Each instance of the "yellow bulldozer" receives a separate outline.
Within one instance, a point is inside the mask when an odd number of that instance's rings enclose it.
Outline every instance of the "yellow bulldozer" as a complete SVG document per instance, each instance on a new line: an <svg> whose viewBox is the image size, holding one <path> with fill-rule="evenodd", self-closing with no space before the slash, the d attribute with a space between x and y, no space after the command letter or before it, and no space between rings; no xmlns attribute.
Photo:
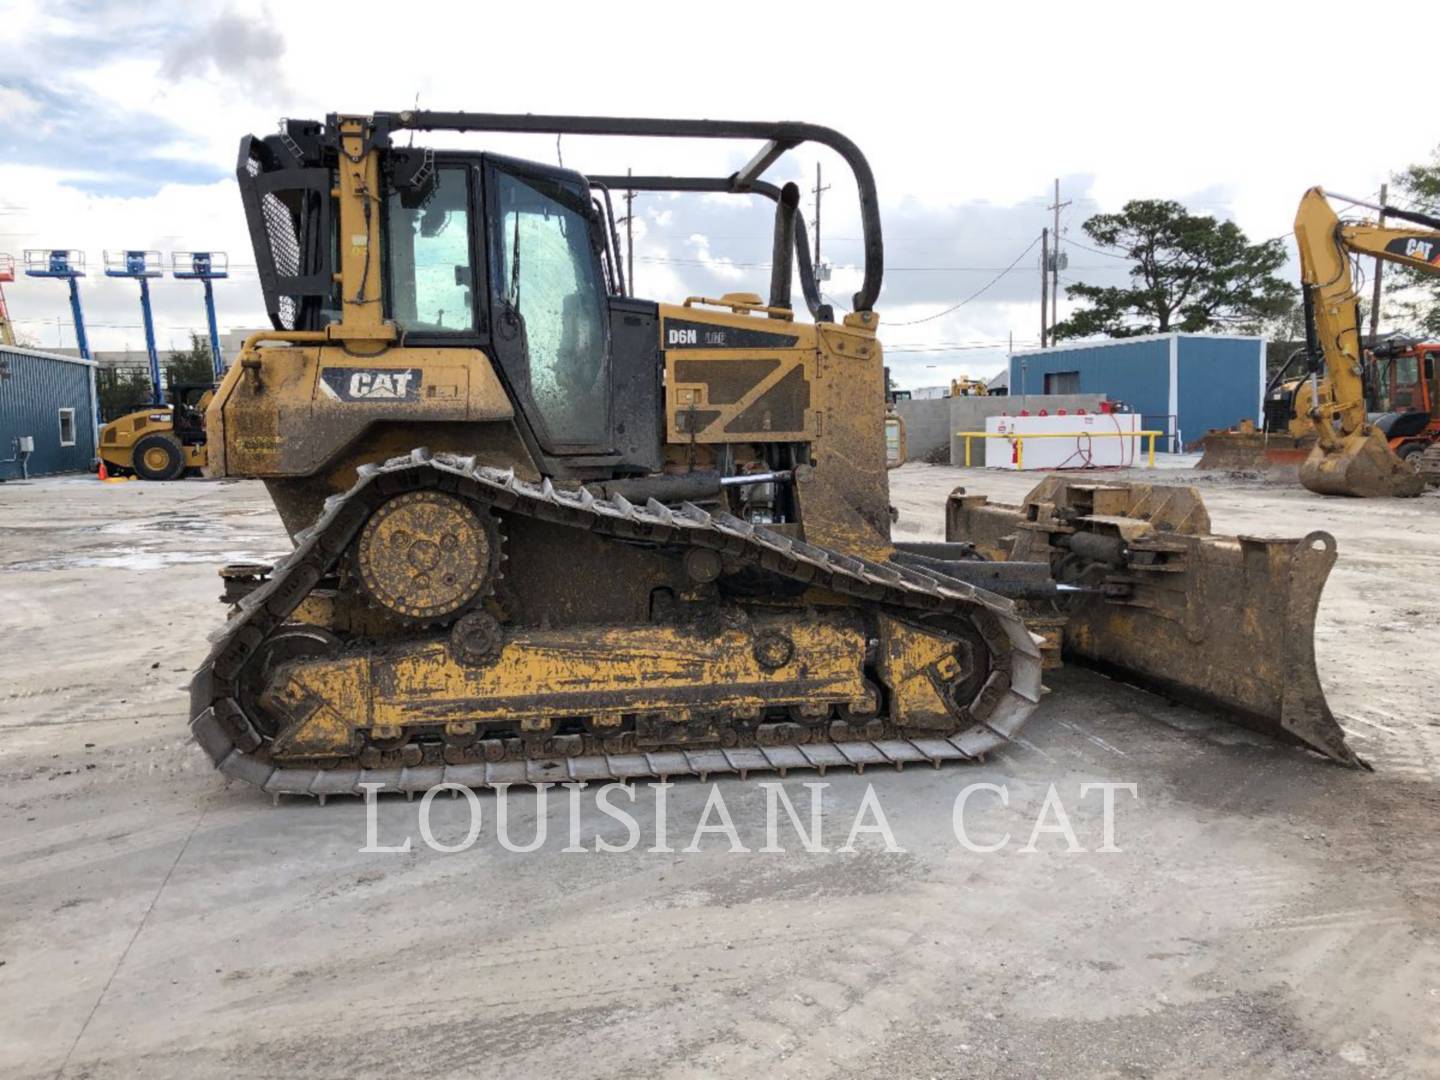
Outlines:
<svg viewBox="0 0 1440 1080"><path fill-rule="evenodd" d="M1336 549L1326 533L1285 540L1216 537L1193 489L1044 483L1019 507L955 497L946 542L892 539L879 314L884 249L874 177L858 146L815 124L412 112L286 121L279 135L243 139L236 171L273 329L251 336L207 409L209 475L263 478L295 545L282 562L224 569L231 614L192 683L191 732L221 771L277 796L357 794L362 784L413 792L441 782L475 786L935 763L981 758L1013 741L1042 696L1042 669L1071 657L1208 707L1347 764L1359 764L1324 701L1311 651L1315 610ZM737 194L775 204L770 289L661 304L632 296L623 275L611 199L616 189ZM487 153L412 146L413 133L433 130L756 141L755 157L730 176L598 176ZM777 159L802 143L832 149L849 165L859 194L864 271L848 312L838 315L817 288L796 186L763 178Z"/></svg>
<svg viewBox="0 0 1440 1080"><path fill-rule="evenodd" d="M1306 350L1300 349L1292 353L1281 368L1269 379L1263 395L1261 425L1246 419L1230 429L1209 431L1202 440L1203 454L1196 467L1203 470L1264 470L1297 469L1305 461L1315 444L1314 427L1309 415L1317 397L1322 402L1329 402L1331 394L1329 379L1312 379L1304 374L1291 374L1298 362L1306 358Z"/></svg>

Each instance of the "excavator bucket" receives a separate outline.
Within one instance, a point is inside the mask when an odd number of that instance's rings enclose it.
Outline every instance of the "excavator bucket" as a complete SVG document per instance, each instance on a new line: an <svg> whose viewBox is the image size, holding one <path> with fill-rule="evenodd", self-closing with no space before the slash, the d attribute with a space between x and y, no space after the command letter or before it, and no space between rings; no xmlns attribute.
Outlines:
<svg viewBox="0 0 1440 1080"><path fill-rule="evenodd" d="M1317 530L1298 540L1214 535L1198 491L1183 486L1083 484L1052 476L1033 489L1020 506L991 505L985 497L953 492L947 508L947 540L971 542L988 558L1047 563L1055 580L1076 587L1059 628L1062 656L1222 715L1238 723L1308 747L1347 766L1364 765L1346 743L1319 683L1314 651L1314 624L1320 596L1337 553L1333 536ZM1034 631L1054 630L1054 612L1036 611Z"/></svg>
<svg viewBox="0 0 1440 1080"><path fill-rule="evenodd" d="M1300 480L1304 487L1317 494L1359 497L1416 497L1425 489L1425 479L1418 468L1395 457L1379 428L1369 427L1364 431L1345 437L1338 448L1328 450L1318 443L1301 467Z"/></svg>

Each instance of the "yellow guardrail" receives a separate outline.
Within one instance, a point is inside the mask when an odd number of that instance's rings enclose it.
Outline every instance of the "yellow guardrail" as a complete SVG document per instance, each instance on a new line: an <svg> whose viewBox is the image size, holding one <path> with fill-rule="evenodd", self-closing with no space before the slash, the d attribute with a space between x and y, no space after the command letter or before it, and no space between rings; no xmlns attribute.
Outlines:
<svg viewBox="0 0 1440 1080"><path fill-rule="evenodd" d="M1148 437L1148 467L1155 468L1155 437L1166 436L1166 432L1155 430L1138 430L1134 431L1098 431L1025 433L955 432L956 436L965 439L965 467L971 467L971 443L974 438L1004 439L1016 445L1016 469L1024 469L1024 442L1028 439L1063 438L1123 438Z"/></svg>

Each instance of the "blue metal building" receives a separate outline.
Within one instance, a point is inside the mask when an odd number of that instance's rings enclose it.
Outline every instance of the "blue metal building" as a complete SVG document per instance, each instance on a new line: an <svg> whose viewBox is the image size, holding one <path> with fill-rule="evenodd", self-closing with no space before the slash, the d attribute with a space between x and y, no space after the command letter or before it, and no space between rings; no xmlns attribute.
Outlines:
<svg viewBox="0 0 1440 1080"><path fill-rule="evenodd" d="M1009 393L1013 397L1066 393L1101 393L1141 414L1144 428L1167 432L1166 448L1175 451L1197 443L1211 429L1230 427L1245 418L1260 424L1265 376L1265 341L1264 337L1173 333L1067 344L1012 355L1009 360Z"/></svg>
<svg viewBox="0 0 1440 1080"><path fill-rule="evenodd" d="M0 345L0 479L18 479L23 475L40 476L89 470L96 455L96 423L95 364L91 361L23 348Z"/></svg>

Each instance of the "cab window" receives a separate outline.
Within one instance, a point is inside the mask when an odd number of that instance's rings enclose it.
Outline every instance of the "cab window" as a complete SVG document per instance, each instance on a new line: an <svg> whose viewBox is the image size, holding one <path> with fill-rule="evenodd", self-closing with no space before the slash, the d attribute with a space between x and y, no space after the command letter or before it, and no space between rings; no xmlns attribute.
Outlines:
<svg viewBox="0 0 1440 1080"><path fill-rule="evenodd" d="M1414 356L1396 357L1393 363L1393 375L1391 408L1395 411L1408 411L1416 406L1416 384L1418 380L1418 358Z"/></svg>
<svg viewBox="0 0 1440 1080"><path fill-rule="evenodd" d="M548 443L592 446L608 439L609 368L605 296L591 234L585 194L555 180L496 173L496 242L498 269L493 286L502 319L518 317L522 333L529 393Z"/></svg>
<svg viewBox="0 0 1440 1080"><path fill-rule="evenodd" d="M390 194L387 207L387 256L389 265L391 314L401 329L428 333L471 332L475 329L467 168L460 166L440 166L436 190L423 206L406 209L398 192Z"/></svg>

